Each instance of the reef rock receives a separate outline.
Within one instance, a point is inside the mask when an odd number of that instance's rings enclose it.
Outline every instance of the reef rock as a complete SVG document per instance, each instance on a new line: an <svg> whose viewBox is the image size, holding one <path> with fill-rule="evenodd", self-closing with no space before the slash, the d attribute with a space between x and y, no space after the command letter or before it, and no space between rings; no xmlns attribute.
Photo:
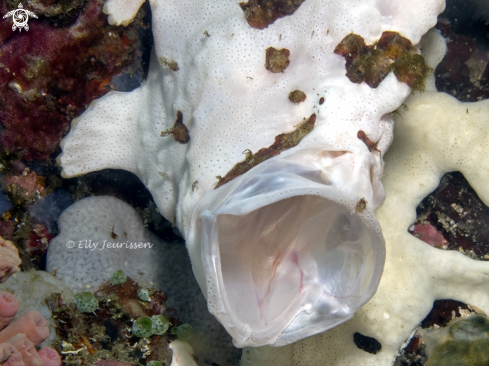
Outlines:
<svg viewBox="0 0 489 366"><path fill-rule="evenodd" d="M196 277L208 303L208 307L232 336L236 346L283 345L326 330L347 320L373 296L381 277L385 256L384 241L373 211L383 203L384 193L380 179L383 168L382 157L393 139L393 120L390 113L400 106L411 90L407 84L399 81L411 78L396 66L395 75L388 66L400 57L418 59L414 45L434 24L445 3L440 0L405 2L379 1L296 1L291 9L280 2L263 12L270 2L253 1L247 4L225 1L172 0L151 3L155 49L147 81L132 93L111 93L97 101L81 118L73 123L71 132L62 142L63 153L60 159L66 177L107 168L126 169L136 174L150 190L162 214L177 225L186 240ZM355 62L356 50L375 43L373 51L381 38L388 56L377 58L386 64L381 68L362 67L364 61ZM133 11L123 12L125 1L112 0L106 8L112 22L124 24L130 21ZM347 77L350 60L357 71L381 72L376 88ZM357 35L351 52L336 52L338 45L351 33ZM307 96L300 104L289 101L289 93L302 91ZM403 49L385 44L385 38L396 39Z"/></svg>

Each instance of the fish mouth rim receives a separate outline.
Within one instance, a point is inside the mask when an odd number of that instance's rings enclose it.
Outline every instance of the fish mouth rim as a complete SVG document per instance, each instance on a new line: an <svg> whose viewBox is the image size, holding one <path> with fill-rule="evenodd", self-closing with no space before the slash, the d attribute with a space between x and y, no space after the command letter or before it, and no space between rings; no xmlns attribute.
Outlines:
<svg viewBox="0 0 489 366"><path fill-rule="evenodd" d="M375 294L382 274L385 260L385 244L379 224L374 215L372 207L368 206L360 212L355 212L355 206L360 197L351 198L337 187L315 182L310 183L315 173L310 167L301 167L300 163L277 156L216 190L206 193L196 206L193 213L187 242L194 272L198 282L208 302L209 311L215 315L233 337L233 342L237 347L271 345L282 346L331 328L347 320ZM373 266L366 291L360 295L357 305L332 322L306 325L299 329L291 329L291 325L303 310L294 301L286 309L300 309L293 315L289 315L287 324L279 326L271 325L261 330L252 329L249 324L244 323L233 313L230 305L226 303L225 288L219 254L219 242L213 239L217 235L217 223L220 215L231 214L239 216L296 196L318 196L339 205L351 215L356 215L370 236L373 256L370 260ZM272 197L265 201L257 198L254 203L245 195L249 194L253 198L247 186L254 177L271 174L269 170L281 165L286 168L293 166L304 174L309 174L309 180L301 175L294 188L275 189ZM244 193L242 204L234 204L234 211L230 209L230 201L237 192ZM271 193L262 191L259 195L263 197ZM287 174L281 177L276 175L279 179L287 180ZM219 304L214 304L211 299L216 299Z"/></svg>

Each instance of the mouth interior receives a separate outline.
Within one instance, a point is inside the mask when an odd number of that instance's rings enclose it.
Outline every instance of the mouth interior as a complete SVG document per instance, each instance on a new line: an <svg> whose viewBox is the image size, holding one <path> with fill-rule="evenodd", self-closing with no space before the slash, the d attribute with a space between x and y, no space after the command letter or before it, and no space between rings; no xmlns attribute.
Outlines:
<svg viewBox="0 0 489 366"><path fill-rule="evenodd" d="M234 316L255 329L264 329L280 324L279 328L284 329L300 311L313 312L319 302L326 298L332 311L342 310L358 301L367 290L372 277L373 261L372 239L359 215L352 215L349 208L328 199L311 195L292 197L270 204L244 215L220 214L217 218L219 249L222 279L226 298Z"/></svg>

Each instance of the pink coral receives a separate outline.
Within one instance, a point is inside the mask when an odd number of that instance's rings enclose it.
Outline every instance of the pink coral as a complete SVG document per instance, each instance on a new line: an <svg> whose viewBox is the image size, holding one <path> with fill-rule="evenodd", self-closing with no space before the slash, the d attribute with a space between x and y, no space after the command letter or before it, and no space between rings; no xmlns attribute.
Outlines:
<svg viewBox="0 0 489 366"><path fill-rule="evenodd" d="M22 359L25 365L26 366L44 366L44 362L36 350L33 342L28 339L25 333L19 333L12 337L7 342L14 346L22 355Z"/></svg>
<svg viewBox="0 0 489 366"><path fill-rule="evenodd" d="M61 359L58 353L53 349L49 347L44 347L46 348L43 348L38 352L40 357L42 358L44 362L44 366L59 366L61 363Z"/></svg>
<svg viewBox="0 0 489 366"><path fill-rule="evenodd" d="M17 249L11 241L5 240L0 236L0 282L5 282L13 273L17 272L22 261L19 257L19 254Z"/></svg>
<svg viewBox="0 0 489 366"><path fill-rule="evenodd" d="M91 101L109 91L111 78L134 60L136 51L137 37L134 26L124 27L109 26L102 11L103 0L91 0L86 2L75 22L69 26L57 27L46 21L34 20L29 22L29 33L11 32L11 21L4 20L0 27L0 92L2 96L2 103L0 107L0 124L5 127L0 133L0 148L8 154L15 153L28 159L46 159L54 152L63 136L69 129L71 119L80 114ZM0 3L0 15L14 9L11 3L4 1ZM54 7L62 5L47 1L42 3ZM36 12L31 6L31 2L27 2L26 9Z"/></svg>
<svg viewBox="0 0 489 366"><path fill-rule="evenodd" d="M6 292L0 292L0 329L4 328L0 333L0 362L2 366L61 366L61 361L60 357L54 349L47 347L42 349L38 352L35 347L43 341L49 336L49 330L47 326L47 322L38 311L29 311L5 327L15 315L19 306L18 301L14 295Z"/></svg>
<svg viewBox="0 0 489 366"><path fill-rule="evenodd" d="M2 291L0 291L0 329L2 329L10 323L13 319L19 307L18 301L16 297L10 293Z"/></svg>
<svg viewBox="0 0 489 366"><path fill-rule="evenodd" d="M4 176L2 180L4 190L11 193L16 196L23 199L35 199L39 195L44 195L45 191L46 180L44 176L40 176L34 171L30 171L27 167L22 174L16 175L12 175Z"/></svg>
<svg viewBox="0 0 489 366"><path fill-rule="evenodd" d="M49 330L47 326L47 322L42 316L39 312L32 310L26 313L12 323L0 332L0 343L6 342L9 339L19 333L25 333L27 338L31 341L36 345L40 344L43 341L49 336Z"/></svg>
<svg viewBox="0 0 489 366"><path fill-rule="evenodd" d="M0 361L2 366L24 366L25 364L22 359L22 355L12 344L8 343L2 343L0 346Z"/></svg>
<svg viewBox="0 0 489 366"><path fill-rule="evenodd" d="M412 230L412 234L419 238L421 240L432 246L439 248L446 248L448 241L444 237L442 233L438 231L430 224L418 224L414 226L414 230Z"/></svg>

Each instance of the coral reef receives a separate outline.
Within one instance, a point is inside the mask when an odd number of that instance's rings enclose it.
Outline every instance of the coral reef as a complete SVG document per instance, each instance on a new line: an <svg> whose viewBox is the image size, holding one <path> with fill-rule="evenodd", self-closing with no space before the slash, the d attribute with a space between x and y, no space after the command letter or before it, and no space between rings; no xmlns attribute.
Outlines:
<svg viewBox="0 0 489 366"><path fill-rule="evenodd" d="M200 365L209 365L213 363L221 365L234 364L238 362L240 351L233 347L230 338L222 327L207 310L205 301L193 276L185 246L182 241L165 242L148 231L144 226L140 216L131 206L113 197L89 197L77 202L66 210L59 219L60 234L51 241L48 252L47 269L72 289L81 293L92 292L98 300L98 311L95 306L86 310L90 313L77 313L83 320L81 324L97 321L100 312L104 313L116 305L98 297L102 292L96 292L97 288L117 273L116 277L120 278L120 268L127 278L126 283L115 285L108 285L102 291L112 297L116 288L128 292L118 294L118 304L127 300L123 307L132 313L125 320L123 334L129 334L132 327L131 319L163 314L172 324L168 334L174 326L180 326L182 322L190 324L194 331L190 343L201 361ZM152 248L131 249L125 246L108 249L107 245L101 250L104 241L113 243L136 242L151 242ZM150 288L157 288L163 291L168 299L162 297ZM93 297L83 293L85 304L93 301ZM105 324L107 335L115 327ZM112 357L121 362L127 362L114 353ZM71 242L77 244L73 249L66 245ZM71 310L65 316L73 315L77 310ZM157 322L164 323L161 319L156 318ZM94 250L95 242L100 244ZM74 352L80 345L69 352ZM178 315L180 322L175 320ZM90 314L94 311L97 316ZM81 241L82 248L78 247Z"/></svg>
<svg viewBox="0 0 489 366"><path fill-rule="evenodd" d="M61 361L59 356L53 349L46 347L42 348L38 353L35 347L44 341L49 336L49 331L46 321L40 313L36 311L28 311L14 321L11 322L17 312L19 305L17 298L11 293L0 291L0 348L1 352L0 357L0 362L5 365L16 365L20 366L25 364L32 366L61 366Z"/></svg>
<svg viewBox="0 0 489 366"><path fill-rule="evenodd" d="M150 295L150 301L146 302L139 301L136 294L141 287L134 281L129 278L123 283L114 285L107 281L95 292L95 296L88 292L75 294L73 303L64 303L60 300L53 312L58 338L52 346L60 352L63 361L66 365L93 364L104 364L104 360L110 364L110 360L141 366L151 361L157 361L169 365L173 356L167 344L175 337L168 333L168 324L165 330L152 323L151 318L158 322L163 317L162 313L166 314L165 295L160 291L149 289ZM139 331L141 323L145 323L149 319L149 330L145 332ZM176 325L181 324L176 317L171 316L171 322Z"/></svg>
<svg viewBox="0 0 489 366"><path fill-rule="evenodd" d="M14 273L8 280L0 285L0 291L8 292L14 294L18 301L20 307L14 320L33 310L41 314L46 321L49 329L49 337L40 346L49 346L55 337L55 326L50 308L52 294L54 293L65 301L69 302L73 301L73 296L71 291L68 287L48 273L44 271L32 271Z"/></svg>
<svg viewBox="0 0 489 366"><path fill-rule="evenodd" d="M67 131L72 118L80 114L92 100L115 88L127 88L130 83L138 87L145 73L149 54L148 43L152 43L149 26L148 6L139 13L135 22L128 28L109 26L102 11L103 1L71 1L49 2L32 0L24 4L27 9L37 14L38 19L31 19L29 33L12 32L11 19L6 19L2 22L0 36L0 88L3 99L0 108L0 182L5 193L0 193L0 235L14 242L23 261L21 269L44 269L47 247L52 237L57 234L56 220L63 209L73 202L68 192L60 187L64 184L59 175L59 169L53 165L52 153L59 149L59 140ZM19 0L11 0L0 3L0 12L4 14L11 9L17 8Z"/></svg>
<svg viewBox="0 0 489 366"><path fill-rule="evenodd" d="M121 71L135 60L138 47L138 34L136 25L125 28L107 25L106 17L102 12L102 2L95 0L86 2L82 1L64 2L57 5L36 1L29 2L27 8L49 18L50 22L42 21L31 21L29 34L20 34L10 31L2 32L0 62L0 85L3 101L0 110L0 123L4 128L0 135L0 140L2 148L1 155L15 154L26 159L46 159L57 149L60 139L68 130L70 120L81 113L91 101L109 91L111 77ZM11 9L17 7L18 1L5 1L0 8L2 14ZM138 19L141 24L142 13ZM57 27L51 24L66 26Z"/></svg>

